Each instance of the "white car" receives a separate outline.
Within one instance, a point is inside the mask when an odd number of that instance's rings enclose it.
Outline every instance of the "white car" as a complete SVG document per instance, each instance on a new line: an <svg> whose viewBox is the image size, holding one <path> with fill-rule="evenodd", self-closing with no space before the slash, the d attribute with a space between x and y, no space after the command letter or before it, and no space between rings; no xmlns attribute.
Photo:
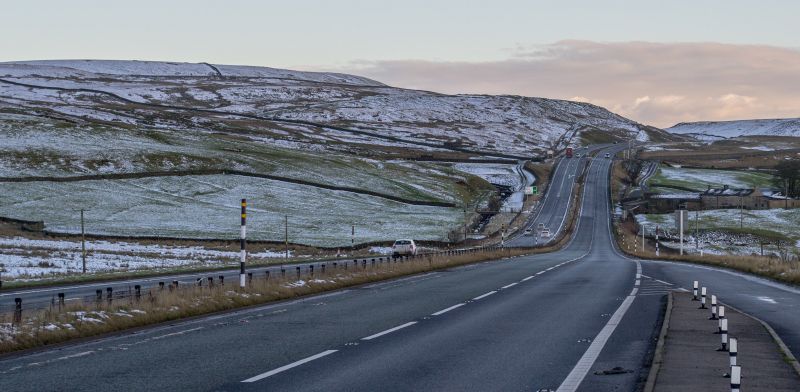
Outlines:
<svg viewBox="0 0 800 392"><path fill-rule="evenodd" d="M413 256L417 254L417 247L413 239L397 239L392 246L392 257L405 256Z"/></svg>
<svg viewBox="0 0 800 392"><path fill-rule="evenodd" d="M544 228L541 232L540 236L543 238L549 238L551 235L549 228Z"/></svg>
<svg viewBox="0 0 800 392"><path fill-rule="evenodd" d="M605 153L605 158L610 158L610 153Z"/></svg>
<svg viewBox="0 0 800 392"><path fill-rule="evenodd" d="M532 229L529 228L524 231L524 236L531 236L533 233Z"/></svg>

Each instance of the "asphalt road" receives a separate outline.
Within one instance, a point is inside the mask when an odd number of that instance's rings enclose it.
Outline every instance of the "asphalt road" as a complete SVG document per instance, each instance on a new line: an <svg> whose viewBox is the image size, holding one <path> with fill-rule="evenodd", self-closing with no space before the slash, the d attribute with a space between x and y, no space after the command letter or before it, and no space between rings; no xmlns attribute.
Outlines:
<svg viewBox="0 0 800 392"><path fill-rule="evenodd" d="M800 303L800 293L793 289L752 277L680 264L627 260L616 251L611 240L608 180L611 159L591 160L578 225L571 243L559 252L500 260L429 273L231 313L208 317L0 360L0 389L20 391L63 390L300 390L307 391L495 390L636 391L646 377L666 291L700 278L724 301L771 322L796 353L797 342L781 331L798 330L797 315L771 310L773 306L763 295L780 305ZM594 374L618 366L631 372L613 375Z"/></svg>
<svg viewBox="0 0 800 392"><path fill-rule="evenodd" d="M81 300L90 300L96 296L96 291L100 289L105 299L108 287L117 295L134 290L135 285L141 285L143 292L149 288L157 288L160 281L168 285L176 280L183 285L197 284L198 279L206 280L211 276L218 284L220 276L224 276L224 281L234 285L238 280L238 267L226 270L211 272L184 273L165 276L150 277L78 284L63 286L54 286L0 291L0 312L9 312L15 308L14 298L23 298L23 308L33 310L45 308L56 302L58 293L64 293L66 302ZM540 222L551 228L554 238L558 229L564 226L574 182L585 164L585 158L563 159L552 176L553 189L547 192L538 214L527 223L527 227L534 227ZM288 277L294 275L298 266L305 272L308 268L308 263L282 266L248 268L254 275L263 277L267 270L272 276L279 276L283 267ZM537 244L535 237L518 237L506 242L508 246L533 246ZM584 155L587 151L594 151L603 146L592 146L587 150L580 149L576 152ZM326 262L344 261L331 259ZM546 241L539 240L540 245ZM319 265L320 261L311 264Z"/></svg>

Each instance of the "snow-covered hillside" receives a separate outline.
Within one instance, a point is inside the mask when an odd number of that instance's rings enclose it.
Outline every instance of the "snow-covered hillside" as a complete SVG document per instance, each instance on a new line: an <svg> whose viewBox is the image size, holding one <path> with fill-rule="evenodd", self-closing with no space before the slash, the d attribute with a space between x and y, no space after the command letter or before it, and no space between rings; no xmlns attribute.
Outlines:
<svg viewBox="0 0 800 392"><path fill-rule="evenodd" d="M384 145L383 150L400 147L420 151L451 151L479 155L533 156L553 147L562 147L571 142L577 142L584 131L606 132L618 137L648 140L651 132L662 132L645 126L588 103L514 96L448 95L390 87L363 77L333 73L305 72L260 67L142 61L82 60L53 60L0 63L0 103L33 112L86 121L114 123L165 130L227 132L245 135L255 142L309 149L312 145L341 150L367 145Z"/></svg>
<svg viewBox="0 0 800 392"><path fill-rule="evenodd" d="M750 120L707 122L680 123L665 130L671 133L682 134L686 134L703 139L732 138L743 136L783 136L800 137L800 118L791 118L789 119L768 119Z"/></svg>

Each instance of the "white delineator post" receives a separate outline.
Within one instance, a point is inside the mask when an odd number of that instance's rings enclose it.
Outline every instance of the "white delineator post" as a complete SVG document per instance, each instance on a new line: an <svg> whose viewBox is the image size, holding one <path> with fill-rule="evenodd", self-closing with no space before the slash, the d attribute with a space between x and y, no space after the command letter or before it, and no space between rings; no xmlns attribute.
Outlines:
<svg viewBox="0 0 800 392"><path fill-rule="evenodd" d="M729 341L729 356L730 366L737 366L738 346L738 340L735 338L730 338Z"/></svg>
<svg viewBox="0 0 800 392"><path fill-rule="evenodd" d="M721 347L722 348L717 351L727 351L728 349L727 345L728 343L728 319L723 319L721 320L720 320L722 328L721 335Z"/></svg>
<svg viewBox="0 0 800 392"><path fill-rule="evenodd" d="M718 320L719 318L718 327L718 333L722 333L722 327L723 321L725 318L725 307L720 305L719 307L718 305Z"/></svg>
<svg viewBox="0 0 800 392"><path fill-rule="evenodd" d="M706 309L706 295L707 289L706 287L702 287L701 290L701 304L700 309Z"/></svg>
<svg viewBox="0 0 800 392"><path fill-rule="evenodd" d="M246 275L245 271L246 255L246 199L241 199L241 219L240 242L240 287L244 288L246 284Z"/></svg>
<svg viewBox="0 0 800 392"><path fill-rule="evenodd" d="M655 250L657 258L659 255L660 257L659 246L659 227L660 226L656 225L655 238ZM696 297L695 295L695 299L696 301Z"/></svg>
<svg viewBox="0 0 800 392"><path fill-rule="evenodd" d="M731 392L740 392L741 380L741 366L731 366Z"/></svg>
<svg viewBox="0 0 800 392"><path fill-rule="evenodd" d="M693 301L698 301L698 292L699 282L697 281L693 281Z"/></svg>
<svg viewBox="0 0 800 392"><path fill-rule="evenodd" d="M710 320L716 320L717 318L717 300L716 295L712 295L711 298L711 313Z"/></svg>

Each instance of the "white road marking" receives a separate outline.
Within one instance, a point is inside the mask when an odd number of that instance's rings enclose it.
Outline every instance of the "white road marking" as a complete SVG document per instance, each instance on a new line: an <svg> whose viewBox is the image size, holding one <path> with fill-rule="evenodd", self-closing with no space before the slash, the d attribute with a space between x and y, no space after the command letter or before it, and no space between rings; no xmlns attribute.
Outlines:
<svg viewBox="0 0 800 392"><path fill-rule="evenodd" d="M756 298L759 300L772 304L777 304L777 301L769 297L764 296L760 296Z"/></svg>
<svg viewBox="0 0 800 392"><path fill-rule="evenodd" d="M557 390L557 392L575 392L597 359L608 340L621 321L633 302L639 289L635 287L611 317L607 323L594 339L587 350ZM637 274L641 274L641 265L637 260Z"/></svg>
<svg viewBox="0 0 800 392"><path fill-rule="evenodd" d="M514 286L518 284L519 283L515 282L510 284L509 284L505 286L501 287L501 289L506 289Z"/></svg>
<svg viewBox="0 0 800 392"><path fill-rule="evenodd" d="M523 282L531 279L535 276L529 276L527 277L522 279L521 282Z"/></svg>
<svg viewBox="0 0 800 392"><path fill-rule="evenodd" d="M455 309L464 305L466 304L464 303L459 303L459 304L452 306L436 312L431 315L434 316L438 316L445 313Z"/></svg>
<svg viewBox="0 0 800 392"><path fill-rule="evenodd" d="M384 331L369 336L361 339L366 341L374 339L379 337L396 331L404 328L408 327L417 323L416 321L412 321L393 328L388 329Z"/></svg>
<svg viewBox="0 0 800 392"><path fill-rule="evenodd" d="M667 285L674 285L668 282L656 279L653 279L657 282Z"/></svg>
<svg viewBox="0 0 800 392"><path fill-rule="evenodd" d="M640 280L636 280L635 282L635 286L640 286L641 282Z"/></svg>
<svg viewBox="0 0 800 392"><path fill-rule="evenodd" d="M255 382L290 369L301 365L337 352L339 350L327 350L317 354L295 362L272 370L258 375L242 381L244 383L250 383Z"/></svg>
<svg viewBox="0 0 800 392"><path fill-rule="evenodd" d="M491 291L489 292L484 294L477 297L473 298L473 300L479 300L489 296L496 293L498 291Z"/></svg>
<svg viewBox="0 0 800 392"><path fill-rule="evenodd" d="M150 340L157 340L173 336L183 335L183 334L203 329L205 327L197 327L195 328L189 329L176 332L158 336L150 338L152 339Z"/></svg>
<svg viewBox="0 0 800 392"><path fill-rule="evenodd" d="M538 272L534 275L540 275L546 272L547 271L541 271L539 272Z"/></svg>

